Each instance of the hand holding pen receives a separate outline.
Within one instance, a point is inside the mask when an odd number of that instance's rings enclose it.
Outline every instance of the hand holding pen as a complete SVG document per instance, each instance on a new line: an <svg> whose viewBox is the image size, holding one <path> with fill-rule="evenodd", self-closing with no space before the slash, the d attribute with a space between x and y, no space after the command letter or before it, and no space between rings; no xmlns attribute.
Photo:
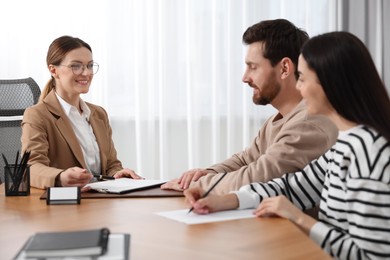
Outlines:
<svg viewBox="0 0 390 260"><path fill-rule="evenodd" d="M230 209L234 209L238 207L238 200L235 194L229 194L221 196L215 195L208 195L216 186L226 175L226 171L205 193L202 189L198 188L191 188L184 191L184 196L185 194L186 199L192 206L188 213L193 211L199 214L207 214L211 212L226 210Z"/></svg>
<svg viewBox="0 0 390 260"><path fill-rule="evenodd" d="M88 170L76 166L67 169L60 173L57 177L58 178L59 178L60 185L64 187L71 186L75 186L82 187L89 183L93 176L92 174L88 172Z"/></svg>

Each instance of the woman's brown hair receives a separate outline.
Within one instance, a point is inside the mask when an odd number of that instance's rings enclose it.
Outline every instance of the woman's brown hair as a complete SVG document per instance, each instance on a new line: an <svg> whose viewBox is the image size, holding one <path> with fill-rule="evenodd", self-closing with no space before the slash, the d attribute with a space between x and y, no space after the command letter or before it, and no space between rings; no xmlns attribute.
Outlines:
<svg viewBox="0 0 390 260"><path fill-rule="evenodd" d="M82 47L89 49L92 53L91 47L85 42L78 38L73 37L69 36L61 36L53 41L49 47L46 59L47 66L52 65L60 65L60 64L68 53L73 50ZM52 76L47 83L42 91L39 101L42 101L48 94L52 89L55 89L55 81Z"/></svg>

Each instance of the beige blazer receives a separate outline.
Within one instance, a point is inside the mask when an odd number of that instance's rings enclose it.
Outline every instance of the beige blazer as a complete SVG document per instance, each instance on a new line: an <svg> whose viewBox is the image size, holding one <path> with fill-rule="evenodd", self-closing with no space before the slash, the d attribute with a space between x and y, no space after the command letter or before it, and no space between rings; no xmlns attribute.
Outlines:
<svg viewBox="0 0 390 260"><path fill-rule="evenodd" d="M28 150L32 152L29 161L30 166L31 186L43 189L54 186L56 176L62 171L72 167L76 166L86 169L86 165L80 145L69 120L62 108L56 96L54 91L51 91L43 101L27 109L24 114L22 124L22 152ZM112 139L112 132L106 111L101 107L88 103L87 104L91 111L90 122L100 150L100 154L102 174L112 176L118 171L122 169L122 164L117 158L117 154Z"/></svg>

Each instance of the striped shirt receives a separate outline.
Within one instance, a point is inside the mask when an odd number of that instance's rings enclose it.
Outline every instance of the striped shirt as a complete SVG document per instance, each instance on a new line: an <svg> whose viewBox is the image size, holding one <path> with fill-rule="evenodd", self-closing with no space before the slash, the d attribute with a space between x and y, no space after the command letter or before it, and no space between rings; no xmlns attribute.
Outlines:
<svg viewBox="0 0 390 260"><path fill-rule="evenodd" d="M300 172L286 174L279 178L266 183L254 183L241 187L239 191L235 192L238 196L240 208L256 208L263 198L280 195L284 195L298 207L304 210L320 204L319 220L310 231L310 237L335 259L377 259L390 258L390 142L371 128L364 126L358 126L344 132L340 132L337 142L330 150L318 159L313 161Z"/></svg>

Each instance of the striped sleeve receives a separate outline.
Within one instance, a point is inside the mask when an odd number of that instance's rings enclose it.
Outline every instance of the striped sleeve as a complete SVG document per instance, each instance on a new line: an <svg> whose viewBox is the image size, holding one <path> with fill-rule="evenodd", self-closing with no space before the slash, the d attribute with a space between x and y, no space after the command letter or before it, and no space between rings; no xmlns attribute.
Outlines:
<svg viewBox="0 0 390 260"><path fill-rule="evenodd" d="M321 197L321 192L325 176L325 171L328 159L327 160L328 153L313 161L300 172L286 174L279 178L274 179L266 183L253 183L241 187L239 191L232 192L237 195L239 202L239 209L252 208L256 208L264 198L277 196L280 195L284 195L298 207L303 210L311 208L319 204Z"/></svg>
<svg viewBox="0 0 390 260"><path fill-rule="evenodd" d="M375 259L390 258L390 191L389 184L369 179L352 179L348 180L347 191L347 195L345 208L347 216L348 226L348 230L344 230L322 222L317 222L310 232L310 237L318 243L322 248L333 256L339 259Z"/></svg>
<svg viewBox="0 0 390 260"><path fill-rule="evenodd" d="M345 158L350 158L339 165L341 171L345 169L345 180L340 173L340 181L346 185L338 186L331 179L329 188L333 192L326 198L327 209L324 213L324 219L313 227L310 232L310 236L326 251L335 258L340 259L390 259L390 144L385 139L369 128L362 127L340 142L337 148L339 153Z"/></svg>

